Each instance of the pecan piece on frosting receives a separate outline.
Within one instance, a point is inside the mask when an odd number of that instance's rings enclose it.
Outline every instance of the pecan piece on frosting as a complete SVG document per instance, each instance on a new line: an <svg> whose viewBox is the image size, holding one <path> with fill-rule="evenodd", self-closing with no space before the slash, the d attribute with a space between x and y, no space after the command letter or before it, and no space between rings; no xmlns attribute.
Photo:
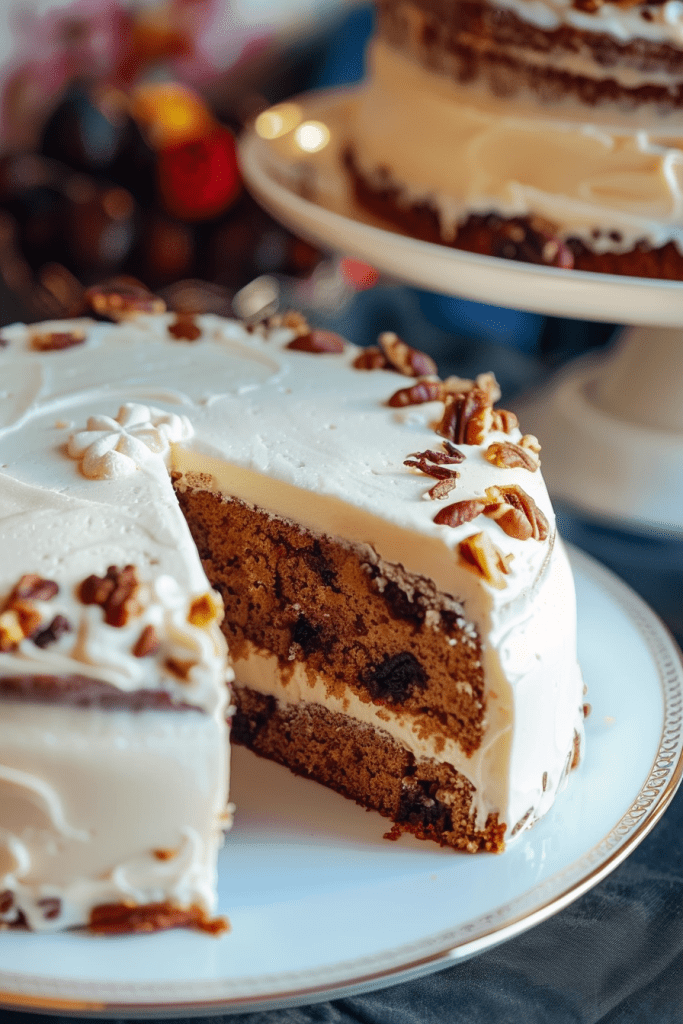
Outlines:
<svg viewBox="0 0 683 1024"><path fill-rule="evenodd" d="M168 325L168 333L177 340L194 341L198 340L202 334L201 328L197 322L195 314L190 312L177 312L174 321Z"/></svg>
<svg viewBox="0 0 683 1024"><path fill-rule="evenodd" d="M354 368L361 370L366 370L389 369L389 364L383 352L377 346L368 346L356 357L353 363Z"/></svg>
<svg viewBox="0 0 683 1024"><path fill-rule="evenodd" d="M456 527L472 520L484 511L486 507L486 501L482 499L468 499L451 504L440 509L434 517L433 521L439 525L446 525L452 527Z"/></svg>
<svg viewBox="0 0 683 1024"><path fill-rule="evenodd" d="M421 404L432 401L443 399L444 391L444 385L442 381L430 378L420 379L410 387L399 389L386 402L389 407L397 408Z"/></svg>
<svg viewBox="0 0 683 1024"><path fill-rule="evenodd" d="M534 473L538 469L540 462L536 454L529 449L513 442L493 442L488 447L484 455L487 461L499 468L522 468Z"/></svg>
<svg viewBox="0 0 683 1024"><path fill-rule="evenodd" d="M459 474L453 469L442 463L456 460L445 457L432 460L431 455L438 456L443 453L429 452L417 453L405 460L403 464L411 468L417 469L426 475L439 479L450 479L455 480Z"/></svg>
<svg viewBox="0 0 683 1024"><path fill-rule="evenodd" d="M511 554L505 555L495 546L487 534L480 532L466 538L458 544L458 549L462 562L469 568L473 569L479 575L497 589L503 589L506 585L505 577L510 571L509 564L513 557Z"/></svg>
<svg viewBox="0 0 683 1024"><path fill-rule="evenodd" d="M111 626L120 627L125 626L130 619L141 612L141 607L137 597L139 586L136 569L130 564L121 569L115 566L108 567L105 577L92 575L84 580L79 589L79 597L83 604L97 604L103 608L105 621Z"/></svg>
<svg viewBox="0 0 683 1024"><path fill-rule="evenodd" d="M137 280L131 277L121 276L87 289L84 296L86 304L96 315L118 322L134 318L140 314L158 314L166 311L166 303L162 298L155 295Z"/></svg>
<svg viewBox="0 0 683 1024"><path fill-rule="evenodd" d="M223 606L220 597L216 594L212 592L208 592L196 598L191 603L187 618L189 623L200 628L206 628L217 619L221 619L223 612Z"/></svg>
<svg viewBox="0 0 683 1024"><path fill-rule="evenodd" d="M30 344L31 348L37 351L60 351L65 349L83 344L86 338L86 331L79 329L71 331L33 332L30 335Z"/></svg>
<svg viewBox="0 0 683 1024"><path fill-rule="evenodd" d="M457 376L450 376L443 381L444 393L448 393L455 394L467 392L475 387L486 393L492 406L501 396L501 391L495 376L492 372L485 372L477 375L474 381L467 378L461 378Z"/></svg>
<svg viewBox="0 0 683 1024"><path fill-rule="evenodd" d="M448 494L452 491L456 484L456 478L445 478L439 480L427 491L426 496L428 499L435 500L439 500L448 496Z"/></svg>
<svg viewBox="0 0 683 1024"><path fill-rule="evenodd" d="M442 419L435 431L450 442L473 445L480 444L492 428L493 414L491 402L487 393L474 386L470 391L447 395Z"/></svg>
<svg viewBox="0 0 683 1024"><path fill-rule="evenodd" d="M160 641L153 625L148 624L143 630L132 650L134 657L138 658L142 658L156 655L160 648Z"/></svg>
<svg viewBox="0 0 683 1024"><path fill-rule="evenodd" d="M323 354L328 353L337 354L343 352L345 347L345 340L339 335L331 331L315 329L306 334L297 336L286 345L287 349L311 353Z"/></svg>
<svg viewBox="0 0 683 1024"><path fill-rule="evenodd" d="M59 591L59 585L55 582L41 577L37 574L32 573L23 575L13 589L9 599L10 604L17 599L47 601L53 598Z"/></svg>
<svg viewBox="0 0 683 1024"><path fill-rule="evenodd" d="M56 642L64 635L72 631L72 626L65 616L58 614L52 620L47 627L32 634L31 638L34 644L42 649Z"/></svg>
<svg viewBox="0 0 683 1024"><path fill-rule="evenodd" d="M0 652L6 653L16 649L25 636L19 617L14 610L9 609L0 613Z"/></svg>
<svg viewBox="0 0 683 1024"><path fill-rule="evenodd" d="M494 486L486 489L487 504L485 514L496 521L501 528L511 537L521 540L533 539L544 540L548 537L549 527L547 518L531 497L517 484L503 487Z"/></svg>
<svg viewBox="0 0 683 1024"><path fill-rule="evenodd" d="M394 332L384 332L378 336L378 346L386 358L391 368L406 376L413 377L427 376L437 373L437 367L433 359L425 353L413 348L400 339Z"/></svg>
<svg viewBox="0 0 683 1024"><path fill-rule="evenodd" d="M265 322L267 328L286 328L294 332L297 336L302 337L311 333L311 328L305 316L301 313L295 310L290 310L283 313L276 313L267 318Z"/></svg>
<svg viewBox="0 0 683 1024"><path fill-rule="evenodd" d="M493 416L492 429L504 433L509 433L520 424L516 414L508 410L499 410L493 409Z"/></svg>

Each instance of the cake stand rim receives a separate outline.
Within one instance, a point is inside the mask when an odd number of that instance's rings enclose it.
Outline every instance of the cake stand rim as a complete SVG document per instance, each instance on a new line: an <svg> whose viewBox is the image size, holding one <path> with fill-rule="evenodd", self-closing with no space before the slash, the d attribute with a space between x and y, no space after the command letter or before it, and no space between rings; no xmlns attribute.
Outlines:
<svg viewBox="0 0 683 1024"><path fill-rule="evenodd" d="M249 191L271 215L315 244L366 260L379 270L415 287L474 301L549 315L645 326L683 327L683 282L564 269L483 255L413 238L385 225L365 214L346 194L339 197L340 210L299 194L283 180L295 174L296 166L283 160L275 146L250 127L242 134L238 149L241 170ZM305 92L286 101L300 106L303 119L315 119L330 111L337 114L358 93L358 87ZM316 159L309 156L301 165L316 173ZM340 239L332 246L330 238Z"/></svg>

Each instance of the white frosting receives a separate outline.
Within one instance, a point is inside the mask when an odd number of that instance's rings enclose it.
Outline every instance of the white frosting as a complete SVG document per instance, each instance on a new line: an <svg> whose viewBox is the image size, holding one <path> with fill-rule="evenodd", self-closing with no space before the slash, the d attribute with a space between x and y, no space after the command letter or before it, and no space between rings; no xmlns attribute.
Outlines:
<svg viewBox="0 0 683 1024"><path fill-rule="evenodd" d="M434 580L439 589L457 599L483 639L488 729L482 749L472 760L448 750L476 787L479 815L496 810L511 827L531 806L537 815L549 807L561 779L581 717L582 685L575 657L574 598L565 558L555 538L553 514L540 472L498 469L484 459L482 446L461 446L466 458L449 501L479 496L492 484L519 484L533 497L551 523L549 541L516 541L486 516L454 529L432 522L440 502L423 500L434 481L402 464L411 453L441 446L433 427L444 409L440 402L394 410L384 403L411 380L387 371L363 372L351 366L358 351L349 345L341 355L310 355L285 348L292 332L249 333L239 324L208 315L198 318L203 337L192 343L174 340L168 330L172 315L157 315L119 326L80 321L85 343L56 353L33 351L30 328L17 325L2 332L9 345L0 349L0 596L6 596L25 572L58 582L59 594L36 604L46 621L59 612L74 628L41 650L28 638L0 657L0 675L81 674L128 691L162 689L173 702L195 705L200 711L101 712L4 701L0 753L19 819L4 829L7 887L16 889L21 907L38 928L85 920L87 907L131 891L136 899L170 898L209 905L217 829L225 823L225 651L215 620L205 625L188 621L192 602L208 592L208 584L174 494L162 453L143 456L128 475L85 477L69 451L69 441L95 416L94 429L119 438L122 427L174 424L167 460L186 482L233 495L329 535L372 546L382 559ZM77 589L86 576L132 563L141 579L140 608L123 627L107 625L100 606L80 603ZM483 531L511 562L506 588L496 590L459 565L456 546L464 537ZM187 796L164 801L137 835L138 799L159 798L172 763ZM149 624L159 637L158 653L136 658L132 647ZM36 910L38 898L62 898L66 917L44 922ZM89 763L97 762L100 803L75 797L89 783ZM172 862L149 857L150 846L183 848ZM56 834L71 852L58 869L51 852ZM96 843L93 821L101 822L106 806L107 824ZM176 676L168 663L190 664L184 678ZM90 448L79 439L70 443L73 454ZM204 796L195 808L194 787L202 785ZM128 426L116 413L128 402ZM130 814L125 810L128 790L135 795ZM34 836L33 814L44 822Z"/></svg>
<svg viewBox="0 0 683 1024"><path fill-rule="evenodd" d="M170 451L170 443L188 439L192 433L192 428L187 417L164 413L159 410L135 403L125 403L114 420L109 416L89 416L86 429L70 435L66 450L70 456L80 461L84 476L95 479L113 479L128 475L141 468L151 457L164 458Z"/></svg>
<svg viewBox="0 0 683 1024"><path fill-rule="evenodd" d="M197 904L210 913L215 909L215 858L230 816L226 813L228 769L224 731L218 719L196 712L181 713L98 711L4 700L0 720L0 798L3 810L0 832L0 891L10 890L34 930L52 930L86 923L92 906L126 900L142 903L170 900L184 906ZM60 914L45 917L44 900L60 900ZM154 851L170 852L168 859L159 859ZM3 915L12 921L16 908Z"/></svg>
<svg viewBox="0 0 683 1024"><path fill-rule="evenodd" d="M647 7L652 19L643 18L641 12L643 8L637 4L630 6L610 2L604 3L592 14L574 8L572 0L496 0L497 6L513 11L519 18L546 31L551 31L563 25L569 25L583 32L605 33L626 44L634 39L645 39L677 46L683 45L683 4L678 0L668 0L660 5Z"/></svg>
<svg viewBox="0 0 683 1024"><path fill-rule="evenodd" d="M509 217L535 215L559 225L561 237L579 236L595 251L627 251L641 238L658 247L671 240L683 249L683 117L679 112L665 118L654 118L651 109L627 114L601 112L569 100L560 105L542 107L532 101L497 100L482 89L462 88L445 76L428 71L382 42L374 43L369 80L339 120L346 122L345 135L353 141L361 167L372 177L380 167L388 167L405 203L427 201L437 208L444 238L453 238L457 223L472 213L497 212ZM410 132L410 145L405 144L407 125Z"/></svg>

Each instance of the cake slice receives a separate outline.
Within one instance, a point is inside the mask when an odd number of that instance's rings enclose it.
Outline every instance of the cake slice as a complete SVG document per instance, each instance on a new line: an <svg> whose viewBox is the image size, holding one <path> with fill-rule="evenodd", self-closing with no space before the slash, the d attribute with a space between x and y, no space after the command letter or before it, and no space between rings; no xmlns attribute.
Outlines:
<svg viewBox="0 0 683 1024"><path fill-rule="evenodd" d="M549 808L579 756L582 731L582 682L576 659L576 618L571 575L539 469L539 445L502 409L493 377L439 379L430 358L389 333L363 351L291 314L252 326L216 317L143 312L123 294L94 307L122 322L69 321L4 329L0 349L0 536L5 554L0 565L0 814L0 917L41 930L83 925L102 931L152 930L180 923L220 931L214 916L216 854L229 821L227 757L231 722L233 739L386 815L395 827L464 850L498 850ZM231 696L225 637L236 677Z"/></svg>

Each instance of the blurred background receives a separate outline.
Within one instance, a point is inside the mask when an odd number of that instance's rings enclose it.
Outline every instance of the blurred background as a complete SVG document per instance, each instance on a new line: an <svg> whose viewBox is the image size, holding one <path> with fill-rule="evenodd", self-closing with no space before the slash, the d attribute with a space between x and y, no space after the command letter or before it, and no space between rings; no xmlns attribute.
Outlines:
<svg viewBox="0 0 683 1024"><path fill-rule="evenodd" d="M85 286L115 275L130 275L164 296L171 309L237 314L256 293L265 295L272 308L300 308L314 323L334 329L360 345L372 344L381 330L391 330L436 357L442 374L471 375L493 369L501 385L506 404L539 387L568 359L610 343L616 326L524 313L418 291L382 277L375 268L339 253L321 252L274 221L250 198L241 181L235 149L240 130L267 106L308 89L351 83L363 77L365 44L372 29L372 5L348 0L163 0L132 4L121 0L15 3L0 4L0 323L77 315ZM683 643L683 542L665 530L628 530L561 506L558 515L565 536L607 563L644 595Z"/></svg>

